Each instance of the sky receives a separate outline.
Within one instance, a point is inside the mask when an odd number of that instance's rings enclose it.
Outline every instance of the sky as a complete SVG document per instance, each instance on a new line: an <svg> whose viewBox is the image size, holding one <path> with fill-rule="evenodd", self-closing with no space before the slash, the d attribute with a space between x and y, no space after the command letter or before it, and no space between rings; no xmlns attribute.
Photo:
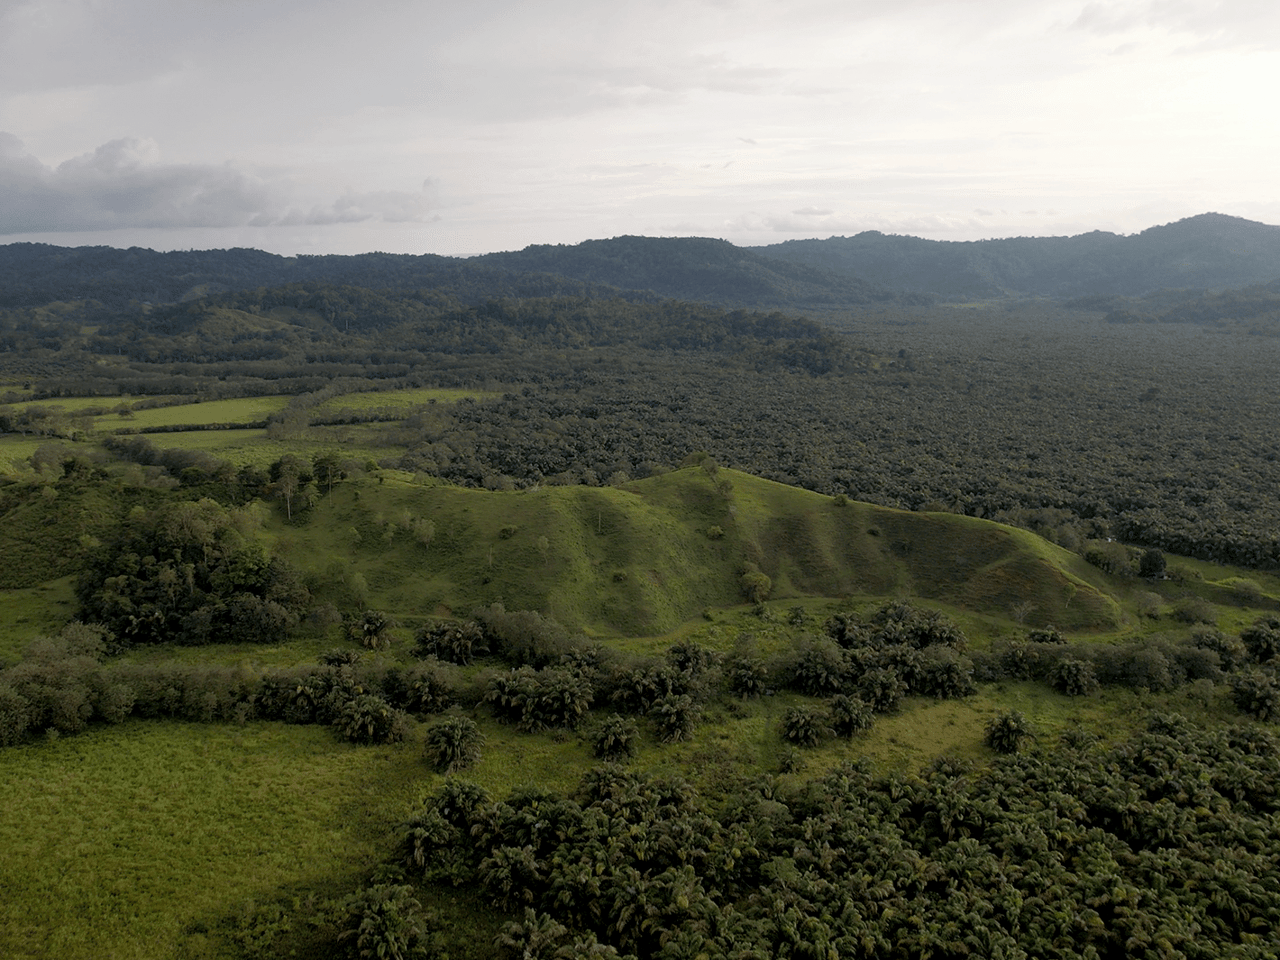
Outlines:
<svg viewBox="0 0 1280 960"><path fill-rule="evenodd" d="M1280 224L1280 122L1280 5L1271 0L696 0L173 0L0 0L0 241L186 249L253 247L284 254L386 252L464 255L625 235L719 237L744 246L873 230L947 240L1076 234L1098 229L1126 234L1209 211Z"/></svg>

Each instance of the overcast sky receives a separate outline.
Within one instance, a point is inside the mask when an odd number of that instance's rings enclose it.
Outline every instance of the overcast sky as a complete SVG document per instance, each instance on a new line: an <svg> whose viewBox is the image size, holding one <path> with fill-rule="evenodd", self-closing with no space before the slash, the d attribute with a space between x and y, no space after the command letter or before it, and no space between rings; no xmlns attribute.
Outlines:
<svg viewBox="0 0 1280 960"><path fill-rule="evenodd" d="M1073 234L1101 228L1126 234L1209 210L1280 224L1280 5L1271 0L740 0L342 0L0 0L0 240L179 248L251 246L283 253L426 252L459 255L629 234L715 236L745 245L880 230L941 239Z"/></svg>

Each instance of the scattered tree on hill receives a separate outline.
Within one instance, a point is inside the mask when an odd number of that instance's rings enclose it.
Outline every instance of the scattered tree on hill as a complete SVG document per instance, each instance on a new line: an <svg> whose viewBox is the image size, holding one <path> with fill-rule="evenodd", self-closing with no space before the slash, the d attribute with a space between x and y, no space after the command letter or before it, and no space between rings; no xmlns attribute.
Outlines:
<svg viewBox="0 0 1280 960"><path fill-rule="evenodd" d="M1017 752L1025 741L1032 737L1031 729L1024 715L1017 711L1008 711L1000 714L987 724L984 737L985 742L997 752L1009 754Z"/></svg>
<svg viewBox="0 0 1280 960"><path fill-rule="evenodd" d="M445 773L454 773L479 762L485 739L474 721L464 717L450 717L436 723L428 730L425 741L426 756L437 769Z"/></svg>
<svg viewBox="0 0 1280 960"><path fill-rule="evenodd" d="M357 616L349 617L345 628L348 638L371 650L384 649L390 647L393 638L391 632L395 624L393 619L384 612L370 609Z"/></svg>
<svg viewBox="0 0 1280 960"><path fill-rule="evenodd" d="M622 761L634 757L638 751L638 729L634 721L613 713L601 723L592 739L593 755L598 758L610 762Z"/></svg>

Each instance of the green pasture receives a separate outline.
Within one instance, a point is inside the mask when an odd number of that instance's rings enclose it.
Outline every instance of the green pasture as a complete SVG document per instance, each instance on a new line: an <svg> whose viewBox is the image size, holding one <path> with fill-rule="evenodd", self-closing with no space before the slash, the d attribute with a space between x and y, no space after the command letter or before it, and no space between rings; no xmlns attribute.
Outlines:
<svg viewBox="0 0 1280 960"><path fill-rule="evenodd" d="M345 410L363 413L378 410L396 411L401 410L406 414L415 408L434 403L451 404L466 399L486 399L501 395L496 392L446 388L408 388L406 389L369 392L347 393L326 400L309 410L313 416L333 415Z"/></svg>
<svg viewBox="0 0 1280 960"><path fill-rule="evenodd" d="M95 426L98 431L121 428L140 429L188 425L193 426L226 423L244 423L262 421L272 414L284 409L291 398L283 396L266 396L221 400L199 401L180 405L135 409L124 415L114 414L97 418Z"/></svg>
<svg viewBox="0 0 1280 960"><path fill-rule="evenodd" d="M0 474L9 475L18 474L30 469L29 458L42 446L51 442L62 442L48 438L24 437L18 434L0 434Z"/></svg>
<svg viewBox="0 0 1280 960"><path fill-rule="evenodd" d="M0 751L0 850L0 957L21 958L148 960L195 954L246 901L276 899L284 891L301 889L332 893L354 886L385 853L390 831L410 806L423 763L411 747L365 749L338 742L327 729L256 722L244 727L137 721L68 738Z"/></svg>
<svg viewBox="0 0 1280 960"><path fill-rule="evenodd" d="M27 588L15 589L0 589L0 664L17 662L32 639L37 636L55 634L68 622L74 619L75 611L74 577L66 577Z"/></svg>

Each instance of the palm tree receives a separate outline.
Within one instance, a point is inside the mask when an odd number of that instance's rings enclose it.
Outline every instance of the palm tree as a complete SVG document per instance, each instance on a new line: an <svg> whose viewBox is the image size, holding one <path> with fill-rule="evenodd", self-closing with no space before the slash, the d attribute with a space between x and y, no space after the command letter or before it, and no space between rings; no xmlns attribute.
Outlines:
<svg viewBox="0 0 1280 960"><path fill-rule="evenodd" d="M452 773L472 765L480 760L485 738L474 721L464 717L449 717L432 726L427 732L425 750L428 759L443 773Z"/></svg>

